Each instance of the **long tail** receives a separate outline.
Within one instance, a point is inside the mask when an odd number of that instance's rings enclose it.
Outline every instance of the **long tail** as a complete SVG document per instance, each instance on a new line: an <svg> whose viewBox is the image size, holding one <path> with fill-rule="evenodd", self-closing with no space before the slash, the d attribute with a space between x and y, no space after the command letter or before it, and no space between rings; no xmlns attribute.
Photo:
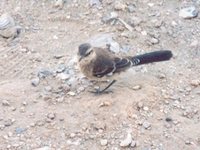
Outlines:
<svg viewBox="0 0 200 150"><path fill-rule="evenodd" d="M170 59L173 55L171 51L169 50L164 50L162 51L157 51L144 54L132 57L131 59L134 65L139 65L151 63L156 62L165 61L170 60Z"/></svg>

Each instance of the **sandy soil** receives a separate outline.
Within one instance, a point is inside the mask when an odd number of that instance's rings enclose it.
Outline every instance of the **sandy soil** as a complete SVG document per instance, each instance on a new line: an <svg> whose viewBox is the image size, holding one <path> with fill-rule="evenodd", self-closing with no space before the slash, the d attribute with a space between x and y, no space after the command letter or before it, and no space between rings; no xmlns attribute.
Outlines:
<svg viewBox="0 0 200 150"><path fill-rule="evenodd" d="M200 10L200 1L191 2L174 0L167 1L151 0L137 1L125 0L118 4L111 0L104 0L100 9L89 6L89 2L85 0L67 0L62 9L54 8L54 1L40 0L2 0L0 7L0 14L7 12L11 14L18 25L22 26L23 30L19 37L13 40L0 39L0 101L0 149L23 150L35 149L46 150L80 150L106 149L110 150L127 149L149 150L153 149L160 150L200 150L200 59L200 18L184 19L178 16L180 8L187 6L195 6ZM60 64L68 64L76 55L78 45L86 41L96 34L115 33L116 41L121 45L128 44L133 48L126 54L131 55L162 49L171 49L174 55L173 59L167 62L158 63L132 68L121 76L117 83L111 87L112 93L97 96L88 92L88 88L84 88L83 92L78 93L60 92L54 92L64 85L64 81L52 76L40 80L40 84L35 87L31 85L31 80L37 77L38 71L43 68L51 70L55 70ZM109 23L102 23L101 18L114 10L122 19L128 22L134 17L133 22L140 20L133 28L132 33L119 22L113 25ZM131 144L124 147L120 146L121 141L125 139L129 132L132 137ZM131 14L127 8L132 3L136 6ZM159 39L158 43L152 43L152 38ZM76 89L82 85L71 85ZM119 10L115 10L116 4L120 6ZM58 59L54 56L62 56ZM80 74L77 69L75 73Z"/></svg>

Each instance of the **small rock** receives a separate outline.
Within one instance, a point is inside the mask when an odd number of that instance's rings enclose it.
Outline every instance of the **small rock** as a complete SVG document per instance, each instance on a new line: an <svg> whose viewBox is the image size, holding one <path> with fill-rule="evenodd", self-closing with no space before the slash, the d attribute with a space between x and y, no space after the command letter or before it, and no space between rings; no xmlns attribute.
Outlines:
<svg viewBox="0 0 200 150"><path fill-rule="evenodd" d="M190 19L196 17L197 17L198 13L198 10L193 6L185 8L184 8L180 10L179 15L181 17L185 19Z"/></svg>
<svg viewBox="0 0 200 150"><path fill-rule="evenodd" d="M156 76L160 79L165 79L166 77L166 75L162 73L161 73Z"/></svg>
<svg viewBox="0 0 200 150"><path fill-rule="evenodd" d="M133 4L131 4L127 6L128 12L132 13L136 11L135 10L136 6Z"/></svg>
<svg viewBox="0 0 200 150"><path fill-rule="evenodd" d="M197 47L199 43L198 40L195 40L191 42L190 46L193 47Z"/></svg>
<svg viewBox="0 0 200 150"><path fill-rule="evenodd" d="M101 20L102 20L102 22L107 24L110 23L114 24L117 20L118 14L115 12L111 12L111 13L104 16L103 16Z"/></svg>
<svg viewBox="0 0 200 150"><path fill-rule="evenodd" d="M8 132L8 137L12 137L13 135L13 133L12 132Z"/></svg>
<svg viewBox="0 0 200 150"><path fill-rule="evenodd" d="M64 0L55 0L55 2L54 7L62 9L64 5Z"/></svg>
<svg viewBox="0 0 200 150"><path fill-rule="evenodd" d="M57 75L57 78L60 78L62 80L66 80L70 78L70 75L65 73L61 73Z"/></svg>
<svg viewBox="0 0 200 150"><path fill-rule="evenodd" d="M39 85L40 81L40 79L39 78L35 78L31 80L31 84L35 87Z"/></svg>
<svg viewBox="0 0 200 150"><path fill-rule="evenodd" d="M9 108L13 111L17 110L15 109L17 108L12 106Z"/></svg>
<svg viewBox="0 0 200 150"><path fill-rule="evenodd" d="M152 45L157 44L159 43L159 40L156 38L151 38L150 40L151 44L154 44Z"/></svg>
<svg viewBox="0 0 200 150"><path fill-rule="evenodd" d="M139 90L143 87L141 85L137 85L131 88L134 90Z"/></svg>
<svg viewBox="0 0 200 150"><path fill-rule="evenodd" d="M200 85L200 80L196 79L198 80L193 80L189 83L193 86L196 87Z"/></svg>
<svg viewBox="0 0 200 150"><path fill-rule="evenodd" d="M52 87L50 86L45 86L44 89L46 92L51 92L52 91Z"/></svg>
<svg viewBox="0 0 200 150"><path fill-rule="evenodd" d="M50 120L54 120L56 116L55 113L49 113L48 115L47 113L47 118L52 119Z"/></svg>
<svg viewBox="0 0 200 150"><path fill-rule="evenodd" d="M14 122L10 119L6 120L4 122L5 127L11 126L13 123Z"/></svg>
<svg viewBox="0 0 200 150"><path fill-rule="evenodd" d="M150 109L146 106L144 106L143 109L144 111L148 111Z"/></svg>
<svg viewBox="0 0 200 150"><path fill-rule="evenodd" d="M46 146L44 147L43 147L35 149L33 150L53 150L53 149L47 146Z"/></svg>
<svg viewBox="0 0 200 150"><path fill-rule="evenodd" d="M61 54L55 54L53 57L53 58L58 59L63 58L65 56Z"/></svg>
<svg viewBox="0 0 200 150"><path fill-rule="evenodd" d="M101 146L106 146L108 143L109 142L105 139L102 139L100 140Z"/></svg>
<svg viewBox="0 0 200 150"><path fill-rule="evenodd" d="M142 124L145 129L150 129L151 125L149 122L145 121L144 120L143 124Z"/></svg>
<svg viewBox="0 0 200 150"><path fill-rule="evenodd" d="M57 74L58 73L64 72L66 68L65 64L60 64L56 70Z"/></svg>
<svg viewBox="0 0 200 150"><path fill-rule="evenodd" d="M137 144L136 141L132 140L130 147L131 146L132 147L136 147Z"/></svg>
<svg viewBox="0 0 200 150"><path fill-rule="evenodd" d="M101 4L100 0L90 0L90 6L95 6L99 7Z"/></svg>
<svg viewBox="0 0 200 150"><path fill-rule="evenodd" d="M120 142L120 146L122 147L126 147L130 145L132 141L132 137L130 133L128 133L126 139L125 139Z"/></svg>
<svg viewBox="0 0 200 150"><path fill-rule="evenodd" d="M73 138L77 135L75 133L71 133L70 136L70 138Z"/></svg>
<svg viewBox="0 0 200 150"><path fill-rule="evenodd" d="M10 106L10 104L8 100L3 100L2 103L3 106Z"/></svg>
<svg viewBox="0 0 200 150"><path fill-rule="evenodd" d="M67 94L71 96L75 96L77 94L75 92L71 91L70 90Z"/></svg>
<svg viewBox="0 0 200 150"><path fill-rule="evenodd" d="M23 100L22 105L26 106L28 104L25 100L24 102Z"/></svg>
<svg viewBox="0 0 200 150"><path fill-rule="evenodd" d="M111 102L107 101L103 101L105 102L100 103L99 107L101 107L110 106L111 104Z"/></svg>
<svg viewBox="0 0 200 150"><path fill-rule="evenodd" d="M189 140L186 140L185 143L187 145L191 145L193 143Z"/></svg>
<svg viewBox="0 0 200 150"><path fill-rule="evenodd" d="M148 3L149 8L150 7L152 7L156 4L152 3Z"/></svg>
<svg viewBox="0 0 200 150"><path fill-rule="evenodd" d="M77 91L79 93L84 91L85 89L85 88L81 86L81 87L78 88Z"/></svg>
<svg viewBox="0 0 200 150"><path fill-rule="evenodd" d="M170 122L172 121L172 118L171 117L167 117L166 116L165 121Z"/></svg>
<svg viewBox="0 0 200 150"><path fill-rule="evenodd" d="M128 22L132 27L135 27L140 25L142 21L142 19L138 17L133 16L133 17L130 18Z"/></svg>
<svg viewBox="0 0 200 150"><path fill-rule="evenodd" d="M143 102L139 102L138 101L137 106L139 109L143 108L144 105Z"/></svg>
<svg viewBox="0 0 200 150"><path fill-rule="evenodd" d="M125 5L121 2L120 1L116 1L114 5L114 9L118 11L122 11L125 10L126 6L127 5Z"/></svg>
<svg viewBox="0 0 200 150"><path fill-rule="evenodd" d="M19 127L15 129L16 134L21 134L25 131L27 130L25 128L21 128Z"/></svg>
<svg viewBox="0 0 200 150"><path fill-rule="evenodd" d="M130 45L126 44L121 46L121 51L125 53L129 52L132 48Z"/></svg>
<svg viewBox="0 0 200 150"><path fill-rule="evenodd" d="M46 123L42 120L38 120L35 124L32 125L36 126L34 125L41 126L42 126Z"/></svg>
<svg viewBox="0 0 200 150"><path fill-rule="evenodd" d="M51 70L44 69L42 69L38 71L38 77L41 78L45 78L49 76L53 75L53 72L49 71Z"/></svg>

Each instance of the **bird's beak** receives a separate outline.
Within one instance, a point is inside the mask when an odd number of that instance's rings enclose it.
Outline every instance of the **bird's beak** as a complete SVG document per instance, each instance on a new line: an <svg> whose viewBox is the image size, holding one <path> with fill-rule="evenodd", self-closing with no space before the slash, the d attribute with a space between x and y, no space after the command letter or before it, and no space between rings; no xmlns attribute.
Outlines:
<svg viewBox="0 0 200 150"><path fill-rule="evenodd" d="M83 56L80 56L79 59L79 63L83 58Z"/></svg>

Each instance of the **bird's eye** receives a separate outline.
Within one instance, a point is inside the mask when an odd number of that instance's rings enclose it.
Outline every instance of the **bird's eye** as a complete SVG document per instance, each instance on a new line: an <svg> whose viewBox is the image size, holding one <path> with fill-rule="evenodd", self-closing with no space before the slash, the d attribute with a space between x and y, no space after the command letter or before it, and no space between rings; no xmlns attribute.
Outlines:
<svg viewBox="0 0 200 150"><path fill-rule="evenodd" d="M90 55L92 51L90 51L87 53L86 53L85 57L86 56Z"/></svg>

